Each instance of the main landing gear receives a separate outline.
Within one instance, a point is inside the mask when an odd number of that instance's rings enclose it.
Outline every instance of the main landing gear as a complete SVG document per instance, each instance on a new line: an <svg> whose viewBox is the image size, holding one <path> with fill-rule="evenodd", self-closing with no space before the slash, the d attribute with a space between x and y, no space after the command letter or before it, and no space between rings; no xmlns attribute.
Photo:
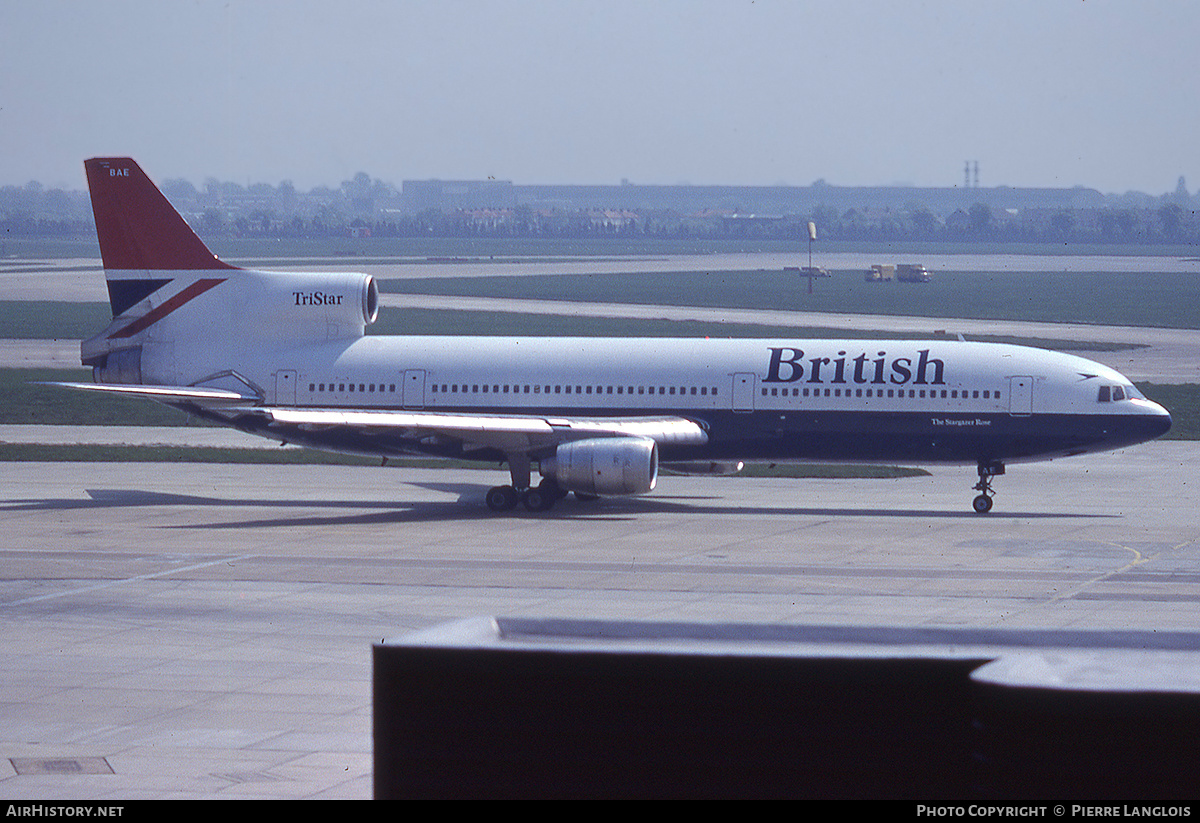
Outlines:
<svg viewBox="0 0 1200 823"><path fill-rule="evenodd" d="M512 485L492 487L486 494L486 503L491 510L499 512L512 510L519 503L523 504L528 511L535 512L548 511L556 502L566 496L566 492L552 478L545 478L535 487L531 485L531 462L526 455L509 455L508 459Z"/></svg>
<svg viewBox="0 0 1200 823"><path fill-rule="evenodd" d="M973 510L979 514L986 514L991 510L993 503L992 477L1005 474L1004 464L997 462L984 463L980 462L978 466L979 481L973 488L981 493L973 499Z"/></svg>
<svg viewBox="0 0 1200 823"><path fill-rule="evenodd" d="M544 479L537 486L520 490L512 486L499 486L489 489L485 498L488 506L491 510L499 512L514 509L519 502L530 512L540 512L547 511L559 500L567 495L553 480Z"/></svg>

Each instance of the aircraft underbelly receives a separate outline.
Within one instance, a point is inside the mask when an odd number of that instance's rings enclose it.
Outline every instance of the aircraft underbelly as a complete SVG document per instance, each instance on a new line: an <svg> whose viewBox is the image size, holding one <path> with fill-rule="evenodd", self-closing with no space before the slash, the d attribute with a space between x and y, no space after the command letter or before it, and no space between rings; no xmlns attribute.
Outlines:
<svg viewBox="0 0 1200 823"><path fill-rule="evenodd" d="M684 415L704 425L709 437L706 444L659 444L663 461L730 460L945 463L974 463L980 461L1015 461L1119 447L1126 441L1135 443L1142 433L1135 419L1123 419L1100 415L1036 415L980 414L813 412L794 413L764 412L753 414L708 411L700 415ZM506 450L420 430L333 427L319 428L274 423L255 426L252 432L293 444L338 452L379 456L424 455L503 461ZM553 417L556 411L547 409L529 412ZM637 410L646 415L654 410Z"/></svg>

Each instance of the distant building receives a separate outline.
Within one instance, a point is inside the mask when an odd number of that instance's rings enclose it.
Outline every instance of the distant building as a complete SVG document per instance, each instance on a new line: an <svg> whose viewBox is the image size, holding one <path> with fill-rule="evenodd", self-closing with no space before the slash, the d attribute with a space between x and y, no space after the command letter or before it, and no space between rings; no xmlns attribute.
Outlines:
<svg viewBox="0 0 1200 823"><path fill-rule="evenodd" d="M469 211L484 209L509 209L518 205L512 181L485 180L481 181L405 180L402 184L402 198L405 210L414 215L429 210L444 212L464 210Z"/></svg>

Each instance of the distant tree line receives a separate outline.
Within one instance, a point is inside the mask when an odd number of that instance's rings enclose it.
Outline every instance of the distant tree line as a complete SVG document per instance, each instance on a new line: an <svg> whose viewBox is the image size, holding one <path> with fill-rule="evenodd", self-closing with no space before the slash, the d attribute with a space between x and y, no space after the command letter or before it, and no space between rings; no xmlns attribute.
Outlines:
<svg viewBox="0 0 1200 823"><path fill-rule="evenodd" d="M994 210L982 202L943 217L918 202L901 209L836 209L818 206L810 214L767 217L745 217L730 209L685 215L668 210L535 208L527 205L492 209L430 210L409 214L399 189L361 172L336 188L320 187L301 193L292 183L240 185L209 178L201 188L178 178L162 183L164 194L202 236L263 238L380 237L447 237L723 239L806 240L808 221L817 223L822 239L870 241L955 241L1156 244L1200 243L1199 197L1189 196L1182 177L1175 192L1158 197L1133 193L1112 197L1102 208ZM81 237L94 232L89 198L86 192L50 189L34 181L22 186L0 186L0 237Z"/></svg>

